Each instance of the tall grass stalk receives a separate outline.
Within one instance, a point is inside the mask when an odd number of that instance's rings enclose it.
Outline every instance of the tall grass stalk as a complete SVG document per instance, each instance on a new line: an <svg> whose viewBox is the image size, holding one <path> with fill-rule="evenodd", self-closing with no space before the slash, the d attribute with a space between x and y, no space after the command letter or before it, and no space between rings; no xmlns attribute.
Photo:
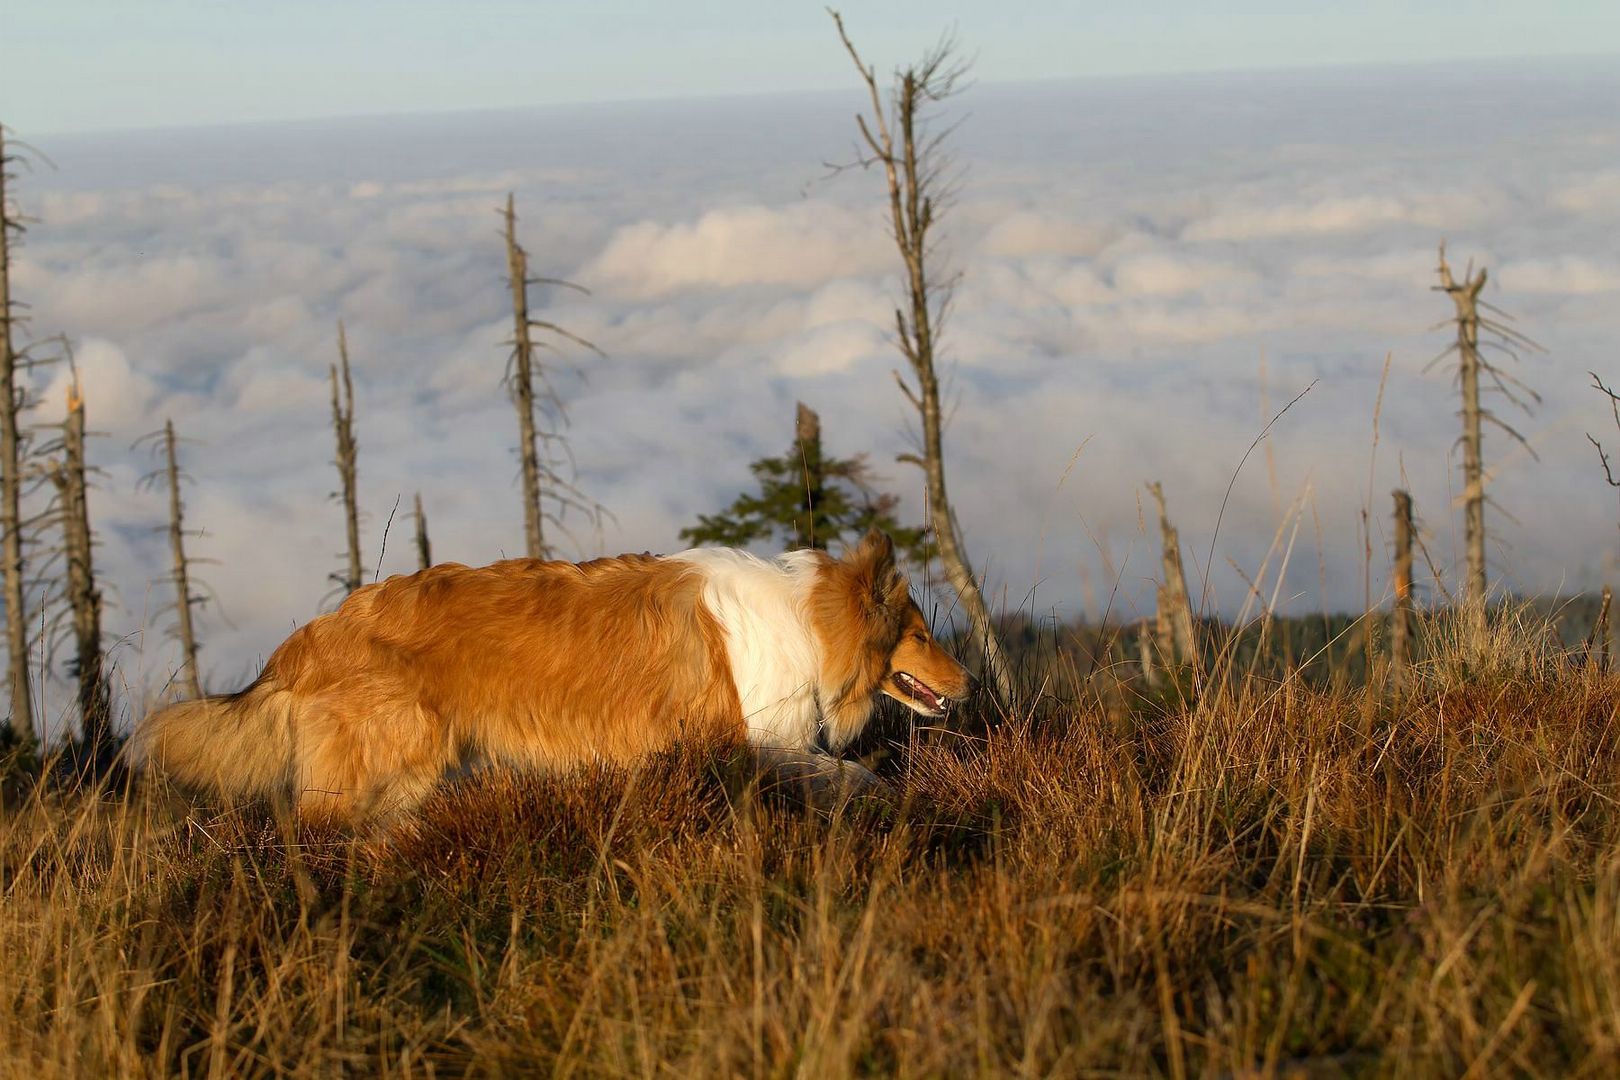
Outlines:
<svg viewBox="0 0 1620 1080"><path fill-rule="evenodd" d="M1080 692L970 734L914 731L885 760L898 795L827 814L756 793L724 750L688 747L635 769L550 778L487 772L443 789L420 815L387 835L322 834L277 822L265 809L196 807L161 792L38 792L5 812L0 846L0 1076L553 1074L563 1076L1611 1075L1620 1064L1620 683L1562 654L1529 614L1508 612L1479 640L1461 619L1430 617L1409 683L1399 696L1215 664L1199 695L1166 702L1117 677L1124 692Z"/></svg>

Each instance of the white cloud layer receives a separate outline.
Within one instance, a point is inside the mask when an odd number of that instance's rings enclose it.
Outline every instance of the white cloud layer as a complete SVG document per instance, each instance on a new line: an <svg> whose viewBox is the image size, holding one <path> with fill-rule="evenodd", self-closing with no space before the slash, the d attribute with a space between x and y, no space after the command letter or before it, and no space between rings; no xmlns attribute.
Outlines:
<svg viewBox="0 0 1620 1080"><path fill-rule="evenodd" d="M386 574L412 568L407 508L421 490L438 555L477 564L519 550L514 421L502 388L507 302L497 206L513 189L534 272L580 281L593 295L537 288L543 313L604 347L606 361L566 349L551 359L568 408L580 484L616 513L600 543L583 527L581 550L672 550L678 530L737 494L752 459L784 448L796 399L820 408L832 453L868 453L914 519L921 513L919 476L893 458L908 446L906 406L890 378L899 266L888 244L879 175L853 170L829 179L822 162L848 152L854 94L66 139L43 147L58 167L24 177L15 195L38 220L16 262L15 293L32 305L30 333L74 338L104 475L95 497L102 567L118 605L109 618L127 678L159 686L175 664L163 634L163 498L134 488L152 462L130 443L171 416L187 439L188 513L220 603L203 618L210 685L229 689L327 599L341 541L325 384L340 316L348 327L355 373L366 561ZM1088 603L1134 614L1150 604L1155 542L1137 528L1140 482L1163 479L1200 590L1207 559L1213 603L1232 613L1271 542L1282 514L1308 485L1321 534L1320 562L1310 508L1282 595L1293 611L1361 604L1359 513L1367 496L1373 406L1385 352L1394 351L1371 494L1375 522L1399 482L1412 487L1438 563L1457 562L1452 388L1443 369L1425 377L1448 306L1430 290L1437 241L1492 267L1491 299L1548 348L1517 371L1547 399L1535 416L1514 421L1536 441L1540 464L1492 440L1486 455L1499 466L1496 573L1509 587L1548 591L1593 587L1612 567L1615 509L1583 435L1610 422L1584 372L1607 369L1620 333L1620 269L1613 252L1620 75L1589 66L1576 74L1508 69L1239 77L975 89L954 144L959 168L938 254L959 277L946 331L951 482L971 551L1005 605L1073 617ZM1258 452L1234 485L1211 556L1211 537L1233 469L1271 412L1314 382L1271 439L1276 484ZM41 422L59 417L65 374L39 372Z"/></svg>
<svg viewBox="0 0 1620 1080"><path fill-rule="evenodd" d="M662 223L644 220L618 229L603 251L580 270L582 276L630 299L646 299L689 288L729 288L757 285L812 286L843 275L878 272L887 267L890 256L883 235L872 227L871 214L818 201L780 207L746 206L709 210L691 222Z"/></svg>

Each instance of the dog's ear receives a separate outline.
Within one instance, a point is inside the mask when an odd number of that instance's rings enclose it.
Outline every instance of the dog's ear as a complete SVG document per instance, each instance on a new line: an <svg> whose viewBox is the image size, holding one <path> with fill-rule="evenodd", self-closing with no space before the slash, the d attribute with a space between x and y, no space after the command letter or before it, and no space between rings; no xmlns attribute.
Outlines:
<svg viewBox="0 0 1620 1080"><path fill-rule="evenodd" d="M858 544L846 550L845 560L854 565L878 565L883 562L893 566L894 552L892 538L875 526L870 528Z"/></svg>
<svg viewBox="0 0 1620 1080"><path fill-rule="evenodd" d="M882 608L889 607L901 602L909 596L909 582L896 565L892 539L884 532L874 527L866 535L859 544L846 553L845 560L855 573L863 593L868 596L875 607Z"/></svg>

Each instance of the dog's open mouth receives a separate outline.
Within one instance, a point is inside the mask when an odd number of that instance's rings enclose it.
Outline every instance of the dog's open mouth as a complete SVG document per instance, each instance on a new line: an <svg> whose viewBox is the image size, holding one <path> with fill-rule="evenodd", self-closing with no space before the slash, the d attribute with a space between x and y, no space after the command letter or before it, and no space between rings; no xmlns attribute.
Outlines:
<svg viewBox="0 0 1620 1080"><path fill-rule="evenodd" d="M933 716L944 716L946 698L924 682L904 671L895 673L892 677L893 682L909 700L915 710Z"/></svg>

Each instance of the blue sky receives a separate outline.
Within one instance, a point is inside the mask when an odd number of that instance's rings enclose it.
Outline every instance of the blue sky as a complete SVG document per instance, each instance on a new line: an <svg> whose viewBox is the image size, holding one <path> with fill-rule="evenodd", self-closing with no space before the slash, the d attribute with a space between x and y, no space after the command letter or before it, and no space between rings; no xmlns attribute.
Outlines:
<svg viewBox="0 0 1620 1080"><path fill-rule="evenodd" d="M754 0L615 0L591 3L387 0L3 0L0 11L0 119L25 136L62 132L800 90L846 86L850 75L821 4ZM1601 0L1457 4L1302 0L1235 5L1183 0L1125 4L1043 0L846 2L845 16L862 49L882 65L910 56L952 24L977 57L976 75L987 82L1045 78L1620 52L1620 4Z"/></svg>

